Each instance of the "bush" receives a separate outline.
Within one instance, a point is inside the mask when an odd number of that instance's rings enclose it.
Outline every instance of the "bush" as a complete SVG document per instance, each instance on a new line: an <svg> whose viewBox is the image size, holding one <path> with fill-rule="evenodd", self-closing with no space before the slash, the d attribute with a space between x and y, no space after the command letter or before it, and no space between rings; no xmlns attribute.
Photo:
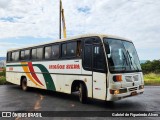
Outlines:
<svg viewBox="0 0 160 120"><path fill-rule="evenodd" d="M0 72L0 76L6 76L6 70L7 69L3 68L3 72Z"/></svg>
<svg viewBox="0 0 160 120"><path fill-rule="evenodd" d="M151 61L146 61L146 62L141 64L142 70L144 74L153 73L159 74L160 72L160 60L155 60Z"/></svg>
<svg viewBox="0 0 160 120"><path fill-rule="evenodd" d="M2 85L6 84L6 78L3 76L1 76L0 79L0 85Z"/></svg>

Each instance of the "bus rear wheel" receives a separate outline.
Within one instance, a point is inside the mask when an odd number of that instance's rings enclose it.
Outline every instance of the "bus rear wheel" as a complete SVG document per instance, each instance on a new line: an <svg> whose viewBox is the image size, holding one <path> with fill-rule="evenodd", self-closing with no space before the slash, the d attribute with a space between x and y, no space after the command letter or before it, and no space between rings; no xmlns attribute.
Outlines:
<svg viewBox="0 0 160 120"><path fill-rule="evenodd" d="M87 99L87 93L86 86L82 83L80 83L79 90L79 99L81 103L86 103Z"/></svg>
<svg viewBox="0 0 160 120"><path fill-rule="evenodd" d="M21 82L21 87L23 91L26 91L28 89L27 84L27 79L25 78L23 78Z"/></svg>

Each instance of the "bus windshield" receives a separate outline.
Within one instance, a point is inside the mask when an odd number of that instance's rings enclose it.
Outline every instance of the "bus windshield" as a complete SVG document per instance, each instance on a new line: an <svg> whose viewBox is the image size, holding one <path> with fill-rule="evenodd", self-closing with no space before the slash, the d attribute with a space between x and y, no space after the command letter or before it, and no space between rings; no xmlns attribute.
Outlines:
<svg viewBox="0 0 160 120"><path fill-rule="evenodd" d="M108 44L110 51L109 55L108 53L107 56L109 68L111 73L130 72L140 72L141 70L141 68L138 56L135 48L132 42L127 41L118 39L108 38L104 38L104 44Z"/></svg>

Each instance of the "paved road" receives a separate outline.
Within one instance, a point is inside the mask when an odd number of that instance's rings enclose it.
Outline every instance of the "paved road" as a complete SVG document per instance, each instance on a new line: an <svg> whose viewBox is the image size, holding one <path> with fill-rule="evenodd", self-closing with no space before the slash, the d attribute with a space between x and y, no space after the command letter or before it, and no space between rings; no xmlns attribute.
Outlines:
<svg viewBox="0 0 160 120"><path fill-rule="evenodd" d="M0 111L116 111L160 111L160 86L147 86L146 85L144 94L141 95L128 98L118 101L114 102L114 104L110 105L105 103L104 101L94 100L89 100L88 104L82 104L78 101L78 97L75 95L71 95L42 90L36 89L31 89L27 92L23 91L18 87L20 86L12 85L3 85L5 86L0 86ZM150 119L152 120L156 119L158 120L159 118L158 118L149 117L144 119ZM55 118L58 119L72 119L70 118ZM91 119L95 120L97 118L84 118L86 119ZM119 120L119 116L118 118L114 118L114 119ZM107 119L102 117L99 119ZM126 119L128 118L124 118L122 119ZM134 118L129 118L132 119ZM143 119L145 118L140 118Z"/></svg>

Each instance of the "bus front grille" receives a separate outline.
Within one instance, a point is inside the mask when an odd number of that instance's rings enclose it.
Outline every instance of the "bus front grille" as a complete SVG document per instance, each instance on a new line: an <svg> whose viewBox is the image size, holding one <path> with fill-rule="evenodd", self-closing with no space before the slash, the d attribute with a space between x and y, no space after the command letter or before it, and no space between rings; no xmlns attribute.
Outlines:
<svg viewBox="0 0 160 120"><path fill-rule="evenodd" d="M127 89L130 91L134 91L137 90L137 87L135 87Z"/></svg>

